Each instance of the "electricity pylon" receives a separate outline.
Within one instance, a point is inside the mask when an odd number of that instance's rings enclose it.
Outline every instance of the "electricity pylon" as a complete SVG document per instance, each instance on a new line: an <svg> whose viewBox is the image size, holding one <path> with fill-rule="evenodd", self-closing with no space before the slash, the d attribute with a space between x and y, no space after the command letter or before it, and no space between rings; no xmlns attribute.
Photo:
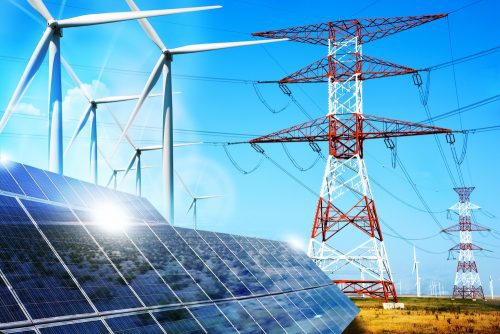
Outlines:
<svg viewBox="0 0 500 334"><path fill-rule="evenodd" d="M414 73L416 70L362 54L362 44L444 17L447 14L419 16L346 20L254 33L254 36L273 38L288 38L292 41L327 46L329 51L326 57L278 81L280 84L328 82L328 116L250 141L254 144L268 142L300 142L329 141L329 154L313 225L308 254L339 286L346 293L364 294L387 301L391 298L397 302L397 296L367 173L363 157L363 143L365 139L381 138L388 140L393 137L450 132L446 129L364 115L362 103L362 84L363 80ZM349 224L369 237L352 248L354 240L350 238L347 250L340 250L337 242L332 240ZM339 272L347 268L354 268L371 277L367 279L348 279Z"/></svg>
<svg viewBox="0 0 500 334"><path fill-rule="evenodd" d="M461 187L454 189L459 196L459 201L449 209L458 212L459 218L459 224L455 225L443 230L443 232L459 232L460 236L460 243L449 250L451 252L458 251L459 255L455 278L452 298L470 298L474 300L478 297L484 299L484 293L478 270L473 253L474 250L482 250L482 248L472 243L472 231L489 231L489 229L478 225L471 222L471 211L480 207L470 202L470 194L476 187Z"/></svg>

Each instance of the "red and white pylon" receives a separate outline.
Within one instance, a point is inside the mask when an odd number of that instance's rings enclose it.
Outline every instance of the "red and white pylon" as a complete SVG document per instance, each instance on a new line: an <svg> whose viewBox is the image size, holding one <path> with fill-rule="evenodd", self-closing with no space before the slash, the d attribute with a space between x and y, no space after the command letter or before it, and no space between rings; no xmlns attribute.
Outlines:
<svg viewBox="0 0 500 334"><path fill-rule="evenodd" d="M478 298L484 299L484 293L479 273L473 252L475 250L482 250L482 248L472 243L472 231L489 231L489 229L478 225L471 222L471 211L480 207L470 202L470 194L476 187L462 187L454 189L459 196L459 201L449 209L457 212L459 216L459 223L442 231L447 232L459 232L460 236L460 243L449 250L451 252L458 251L459 255L453 290L453 299L458 298L469 298L474 300Z"/></svg>

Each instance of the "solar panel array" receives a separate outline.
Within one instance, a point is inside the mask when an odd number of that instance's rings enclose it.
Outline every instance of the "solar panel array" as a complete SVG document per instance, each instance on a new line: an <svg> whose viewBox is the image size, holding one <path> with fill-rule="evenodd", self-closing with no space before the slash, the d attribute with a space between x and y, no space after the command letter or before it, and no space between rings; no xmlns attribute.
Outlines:
<svg viewBox="0 0 500 334"><path fill-rule="evenodd" d="M170 226L147 200L13 162L0 164L0 332L7 333L278 333L341 333L359 311L349 300L306 255L281 242ZM101 212L97 208L119 208L122 213L118 226L98 219Z"/></svg>

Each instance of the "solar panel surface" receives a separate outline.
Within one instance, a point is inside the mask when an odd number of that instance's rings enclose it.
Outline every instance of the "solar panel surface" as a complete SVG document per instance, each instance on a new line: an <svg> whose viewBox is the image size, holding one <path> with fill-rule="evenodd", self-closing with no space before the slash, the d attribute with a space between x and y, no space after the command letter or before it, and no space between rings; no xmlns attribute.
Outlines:
<svg viewBox="0 0 500 334"><path fill-rule="evenodd" d="M0 163L0 333L245 333L341 333L359 311L305 254L281 242L170 226L146 199L123 193L13 162Z"/></svg>

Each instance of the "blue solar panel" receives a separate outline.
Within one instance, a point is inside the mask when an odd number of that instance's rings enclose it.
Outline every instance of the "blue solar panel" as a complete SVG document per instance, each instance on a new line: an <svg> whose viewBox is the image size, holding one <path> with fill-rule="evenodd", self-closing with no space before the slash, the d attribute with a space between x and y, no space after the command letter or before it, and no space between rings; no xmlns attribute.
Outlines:
<svg viewBox="0 0 500 334"><path fill-rule="evenodd" d="M205 332L199 323L195 319L189 311L185 308L179 308L181 309L170 310L158 312L153 313L153 314L162 327L166 330L167 333L189 334L204 333Z"/></svg>
<svg viewBox="0 0 500 334"><path fill-rule="evenodd" d="M238 258L221 240L214 232L202 231L197 231L198 233L204 240L219 256L224 262L238 277L252 293L257 295L262 294L268 292L259 282L256 278Z"/></svg>
<svg viewBox="0 0 500 334"><path fill-rule="evenodd" d="M278 286L264 270L256 263L256 259L252 258L231 235L222 233L216 233L219 238L245 265L250 271L258 280L261 285L265 288L267 292L282 292Z"/></svg>
<svg viewBox="0 0 500 334"><path fill-rule="evenodd" d="M20 164L12 163L7 166L0 165L0 198L0 331L32 333L35 328L42 334L63 333L281 333L340 333L359 311L354 305L306 255L280 242L170 226L147 200ZM102 207L108 204L124 213L118 222L113 218L102 219Z"/></svg>
<svg viewBox="0 0 500 334"><path fill-rule="evenodd" d="M221 299L231 297L230 293L226 288L209 269L205 263L199 258L185 241L180 236L173 227L163 224L165 225L153 225L152 228L172 253L176 255L179 261L201 287L208 295L212 299Z"/></svg>
<svg viewBox="0 0 500 334"><path fill-rule="evenodd" d="M30 166L24 165L27 171L33 179L42 190L49 200L54 202L66 204L64 198L60 192L48 177L44 171Z"/></svg>
<svg viewBox="0 0 500 334"><path fill-rule="evenodd" d="M189 307L190 310L196 318L201 324L208 333L237 333L236 328L231 324L226 316L221 313L219 309L214 305L204 305L206 306L194 307Z"/></svg>
<svg viewBox="0 0 500 334"><path fill-rule="evenodd" d="M0 323L4 323L21 321L26 320L26 318L11 292L1 277L0 279Z"/></svg>
<svg viewBox="0 0 500 334"><path fill-rule="evenodd" d="M240 280L232 270L231 270L199 235L195 230L182 228L178 228L176 229L186 242L207 265L211 270L233 295L234 296L245 296L251 294L250 290L245 286L244 281Z"/></svg>
<svg viewBox="0 0 500 334"><path fill-rule="evenodd" d="M101 321L90 321L88 322L84 322L52 327L43 328L40 330L42 334L99 334L110 333Z"/></svg>
<svg viewBox="0 0 500 334"><path fill-rule="evenodd" d="M162 328L158 324L155 319L153 319L151 315L147 313L133 315L122 317L116 317L110 318L105 320L106 322L115 334L163 334Z"/></svg>
<svg viewBox="0 0 500 334"><path fill-rule="evenodd" d="M162 305L166 305L179 302L169 287L163 282L161 278L152 266L148 262L148 261L135 246L125 233L121 231L117 231L110 233L98 226L92 225L86 225L87 228L104 250L113 263L120 271L128 283L138 295L144 304L149 306Z"/></svg>
<svg viewBox="0 0 500 334"><path fill-rule="evenodd" d="M18 184L26 195L29 196L41 199L47 199L46 195L43 192L30 175L22 164L11 162L3 164L9 170L10 174L14 177Z"/></svg>
<svg viewBox="0 0 500 334"><path fill-rule="evenodd" d="M19 186L3 163L0 163L0 190L17 194L24 195L24 193Z"/></svg>

